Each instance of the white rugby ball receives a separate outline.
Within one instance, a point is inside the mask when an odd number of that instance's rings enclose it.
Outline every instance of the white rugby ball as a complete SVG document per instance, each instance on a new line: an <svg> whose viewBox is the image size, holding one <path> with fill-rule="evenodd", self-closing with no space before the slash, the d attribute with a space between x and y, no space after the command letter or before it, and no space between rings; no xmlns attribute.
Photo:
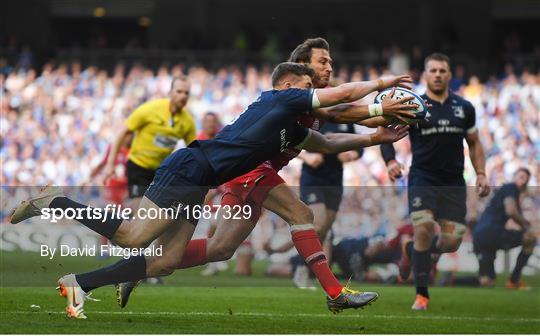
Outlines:
<svg viewBox="0 0 540 336"><path fill-rule="evenodd" d="M418 123L423 120L427 119L429 116L429 112L423 98L413 91L405 88L400 87L396 87L393 99L397 100L412 96L414 98L405 103L410 104L415 104L419 107L415 110L410 110L415 114L415 118L404 118L408 124L414 124ZM392 89L391 87L380 92L374 99L374 103L381 103L384 98L391 93Z"/></svg>

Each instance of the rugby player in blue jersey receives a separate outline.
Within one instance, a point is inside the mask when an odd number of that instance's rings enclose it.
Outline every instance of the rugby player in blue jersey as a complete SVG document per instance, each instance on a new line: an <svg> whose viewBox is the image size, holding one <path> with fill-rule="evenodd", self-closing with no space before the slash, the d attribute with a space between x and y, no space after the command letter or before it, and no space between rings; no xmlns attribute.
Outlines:
<svg viewBox="0 0 540 336"><path fill-rule="evenodd" d="M479 281L481 286L494 286L496 277L494 265L497 250L507 250L519 246L523 246L517 258L515 266L506 284L506 288L521 289L527 288L524 282L520 280L522 271L533 251L536 244L536 236L531 230L530 222L523 216L520 205L520 198L526 191L531 172L526 168L522 167L515 172L513 181L504 185L496 192L483 212L473 230L474 249L479 261ZM506 229L505 225L510 218L520 226L522 230Z"/></svg>
<svg viewBox="0 0 540 336"><path fill-rule="evenodd" d="M463 176L464 164L464 149L463 140L467 142L472 163L477 175L476 190L481 197L487 196L490 190L486 176L484 151L476 128L475 111L471 103L447 89L451 78L450 59L445 55L436 52L425 59L425 76L427 83L427 92L422 96L430 105L430 119L421 121L417 127L410 127L409 132L413 157L408 180L408 194L409 210L414 229L414 241L405 245L400 264L400 274L403 279L407 279L410 273L411 257L416 287L416 297L412 306L412 310L426 310L429 302L428 285L432 259L430 255L456 251L461 243L462 237L466 230L465 222L466 208L466 188ZM392 144L381 145L382 154L387 166L391 181L402 176L401 165L395 160L395 151ZM440 236L434 234L436 225L440 226Z"/></svg>
<svg viewBox="0 0 540 336"><path fill-rule="evenodd" d="M79 222L98 233L107 237L121 247L143 248L165 233L169 239L163 241L163 255L153 257L133 256L108 267L82 274L64 276L58 282L61 294L67 298L68 305L66 310L69 316L76 318L85 318L83 306L87 293L97 287L172 273L194 231L197 222L200 216L196 211L196 207L201 205L209 189L228 181L253 169L266 160L273 157L291 145L300 145L311 135L310 131L297 123L297 116L304 114L323 114L327 119L329 113L340 113L339 110L317 109L355 101L372 92L394 86L410 86L411 80L409 76L393 76L373 81L346 83L334 88L311 90L313 70L304 65L293 63L282 63L275 68L272 77L273 90L266 91L241 114L221 131L213 140L195 141L187 148L175 152L165 159L157 171L154 179L138 207L161 214L163 209L180 209L180 216L150 219L137 217L130 219L114 218L100 219L90 218L78 219ZM43 208L63 209L87 209L88 207L65 197L60 188L50 187L44 189L39 196L22 203L14 212L10 222L17 223L28 218L40 215ZM342 309L362 307L376 300L378 294L369 292L363 293L349 290L330 300ZM380 134L366 136L363 146L381 142ZM395 141L404 135L407 127L393 129L394 136L385 140ZM324 256L321 250L310 255L319 258Z"/></svg>

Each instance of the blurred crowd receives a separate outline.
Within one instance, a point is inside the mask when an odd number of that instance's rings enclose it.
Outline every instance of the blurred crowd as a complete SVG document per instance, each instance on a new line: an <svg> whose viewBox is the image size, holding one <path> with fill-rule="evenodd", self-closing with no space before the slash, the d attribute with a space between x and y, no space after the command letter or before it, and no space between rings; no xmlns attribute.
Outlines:
<svg viewBox="0 0 540 336"><path fill-rule="evenodd" d="M181 73L187 74L192 82L191 94L188 107L200 126L201 117L208 111L216 112L224 124L240 113L264 90L270 88L271 68L258 69L248 66L243 69L233 66L220 68L214 71L200 66L185 67L181 64L169 67L160 67L155 71L136 64L129 68L119 63L111 73L94 66L83 67L77 61L67 64L45 64L41 70L30 68L11 68L0 58L0 83L2 90L0 123L1 139L0 159L1 167L1 185L40 185L51 183L62 185L78 185L87 181L92 166L99 162L120 123L140 104L145 101L167 95L172 77ZM492 185L499 185L508 180L518 166L527 166L532 172L531 185L538 185L540 178L540 116L540 73L523 72L517 75L509 65L504 75L482 82L474 75L466 78L458 67L452 82L453 89L475 105L477 117L477 123L486 152L488 176ZM366 149L362 158L345 166L345 185L373 186L390 184L378 147ZM335 83L376 78L382 74L375 68L343 67L334 72ZM282 172L290 185L298 185L300 163L296 160ZM407 166L411 158L409 142L405 139L397 143L398 159ZM474 185L474 174L471 164L467 160L465 174L468 184ZM420 76L415 91L424 92L424 84ZM371 132L366 129L358 128L358 132Z"/></svg>

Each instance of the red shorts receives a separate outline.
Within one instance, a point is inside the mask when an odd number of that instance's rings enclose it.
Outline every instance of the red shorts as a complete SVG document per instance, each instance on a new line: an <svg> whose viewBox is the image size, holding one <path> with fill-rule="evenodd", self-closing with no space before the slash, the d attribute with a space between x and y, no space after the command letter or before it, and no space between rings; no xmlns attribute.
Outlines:
<svg viewBox="0 0 540 336"><path fill-rule="evenodd" d="M250 220L257 223L262 211L262 206L270 190L276 186L285 182L274 169L264 164L260 164L257 168L222 185L223 191L223 196L221 201L221 205L227 205L231 206L238 205L249 205L251 208L251 215Z"/></svg>

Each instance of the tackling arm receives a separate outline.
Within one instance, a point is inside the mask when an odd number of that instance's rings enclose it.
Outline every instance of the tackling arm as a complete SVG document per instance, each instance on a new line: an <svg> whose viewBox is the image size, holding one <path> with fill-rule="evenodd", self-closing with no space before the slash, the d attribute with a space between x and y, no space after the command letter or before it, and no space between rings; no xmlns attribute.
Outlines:
<svg viewBox="0 0 540 336"><path fill-rule="evenodd" d="M387 78L369 81L345 83L333 88L316 89L314 93L314 100L318 100L318 101L315 107L325 107L334 106L343 103L351 103L362 98L371 92L378 91L394 86L400 86L408 88L411 88L412 79L409 76L405 75L403 76L389 76Z"/></svg>
<svg viewBox="0 0 540 336"><path fill-rule="evenodd" d="M393 142L403 138L408 133L408 126L400 126L393 128L386 128L380 127L377 132L369 135L342 133L336 133L325 135L315 131L311 131L311 134L303 145L304 149L314 152L318 152L326 154L338 153L379 144Z"/></svg>

